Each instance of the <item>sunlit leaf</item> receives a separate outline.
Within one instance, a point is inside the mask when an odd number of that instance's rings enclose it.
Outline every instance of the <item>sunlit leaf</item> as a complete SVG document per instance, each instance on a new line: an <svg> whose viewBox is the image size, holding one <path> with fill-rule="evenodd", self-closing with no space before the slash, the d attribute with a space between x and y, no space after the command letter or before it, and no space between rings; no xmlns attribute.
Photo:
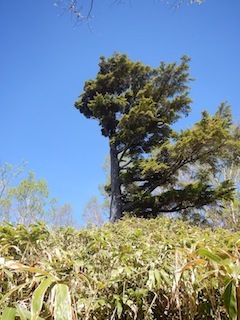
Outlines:
<svg viewBox="0 0 240 320"><path fill-rule="evenodd" d="M28 319L25 314L23 308L19 307L21 306L16 306L17 312L18 317L19 315L20 320L28 320ZM31 314L30 315L31 317Z"/></svg>
<svg viewBox="0 0 240 320"><path fill-rule="evenodd" d="M223 295L224 303L229 315L230 319L231 320L236 320L237 318L237 305L236 288L235 284L232 279L226 287Z"/></svg>
<svg viewBox="0 0 240 320"><path fill-rule="evenodd" d="M115 303L117 310L117 314L119 318L120 318L120 317L122 314L123 309L122 304L120 300L116 300Z"/></svg>
<svg viewBox="0 0 240 320"><path fill-rule="evenodd" d="M55 293L54 312L54 319L57 320L67 320L72 319L72 315L71 300L69 289L67 285L63 284L56 284L54 287Z"/></svg>
<svg viewBox="0 0 240 320"><path fill-rule="evenodd" d="M16 310L15 308L13 308L7 307L3 310L1 320L15 320Z"/></svg>
<svg viewBox="0 0 240 320"><path fill-rule="evenodd" d="M16 307L17 311L16 314L19 318L20 317L21 320L31 320L31 312L28 310L20 306L18 306ZM39 316L35 319L38 320L45 320L41 317Z"/></svg>
<svg viewBox="0 0 240 320"><path fill-rule="evenodd" d="M50 285L52 284L54 280L50 277L51 278L47 278L43 279L43 280L34 292L33 295L31 306L31 311L32 315L31 316L31 320L36 320L39 315L40 311L41 311L44 297L45 294Z"/></svg>
<svg viewBox="0 0 240 320"><path fill-rule="evenodd" d="M6 261L4 265L9 268L14 270L18 270L27 271L38 274L47 275L48 275L48 272L45 271L38 268L28 266L18 262L19 261L14 261L8 260L10 261Z"/></svg>
<svg viewBox="0 0 240 320"><path fill-rule="evenodd" d="M195 266L203 264L207 263L206 262L206 260L202 259L196 259L192 261L191 261L186 264L179 270L176 271L181 273L185 270L191 267L191 266Z"/></svg>
<svg viewBox="0 0 240 320"><path fill-rule="evenodd" d="M215 254L208 250L204 248L201 248L197 250L197 252L200 256L205 257L217 263L219 263L223 260L222 259L219 255Z"/></svg>

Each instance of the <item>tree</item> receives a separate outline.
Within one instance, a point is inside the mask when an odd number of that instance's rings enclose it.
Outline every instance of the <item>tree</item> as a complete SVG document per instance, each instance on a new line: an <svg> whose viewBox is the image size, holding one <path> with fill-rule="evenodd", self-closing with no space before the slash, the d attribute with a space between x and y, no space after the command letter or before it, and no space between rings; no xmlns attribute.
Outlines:
<svg viewBox="0 0 240 320"><path fill-rule="evenodd" d="M108 137L110 150L110 178L111 182L110 191L111 195L110 216L110 221L113 222L120 218L126 213L134 214L145 217L154 216L168 212L179 212L191 208L200 208L223 199L231 197L234 188L230 180L222 181L218 187L214 188L210 181L209 170L202 170L195 176L196 181L183 187L179 182L179 172L189 169L190 165L197 163L209 165L212 173L217 172L217 164L220 159L228 159L230 155L228 149L228 145L234 143L230 132L231 120L231 113L228 106L222 104L214 116L210 116L205 110L202 115L202 119L192 128L178 133L172 127L182 116L186 116L190 113L189 81L193 80L189 77L189 57L183 56L180 64L174 63L168 64L161 62L159 67L153 68L144 65L140 62L133 62L124 54L116 53L108 59L100 57L99 70L95 79L86 81L84 91L74 105L85 117L98 120L103 136ZM160 188L162 193L157 192Z"/></svg>
<svg viewBox="0 0 240 320"><path fill-rule="evenodd" d="M23 171L26 164L24 161L20 166L14 166L9 163L5 162L1 164L0 169L0 221L5 221L3 220L9 221L10 219L10 212L11 202L8 196L9 189L18 178Z"/></svg>
<svg viewBox="0 0 240 320"><path fill-rule="evenodd" d="M96 196L94 196L90 198L85 207L84 211L82 215L83 219L84 219L88 226L98 227L102 227L106 219L105 220L103 209L104 209L102 205L99 202Z"/></svg>
<svg viewBox="0 0 240 320"><path fill-rule="evenodd" d="M204 211L205 216L210 222L214 226L220 226L236 231L240 231L240 187L239 183L240 179L240 165L233 161L230 161L222 166L222 169L217 176L213 177L213 184L217 186L223 179L227 179L233 182L236 187L232 198L226 199L220 203L220 206L212 208L207 207Z"/></svg>
<svg viewBox="0 0 240 320"><path fill-rule="evenodd" d="M209 225L213 227L219 226L237 231L239 230L240 214L240 160L239 156L240 140L240 124L234 124L231 128L232 141L233 143L228 145L229 157L225 161L219 159L217 166L218 166L218 170L210 174L210 182L217 188L223 180L228 180L232 181L235 187L232 198L226 199L216 204L207 205L203 209L187 211L182 213L183 218L191 221L195 224L202 225L202 224ZM181 179L183 185L187 185L190 181L194 182L194 178L199 171L203 169L202 165L196 164L191 167L190 172L182 172ZM205 164L204 169L205 171L209 170L211 173L211 168Z"/></svg>
<svg viewBox="0 0 240 320"><path fill-rule="evenodd" d="M45 221L51 225L55 227L64 227L75 226L76 222L73 216L73 212L72 207L71 205L67 203L62 206L59 205L59 202L57 198L53 198L48 201L48 210L46 210L46 216Z"/></svg>
<svg viewBox="0 0 240 320"><path fill-rule="evenodd" d="M37 181L33 172L29 172L28 177L22 180L17 187L12 187L9 192L9 194L11 201L13 207L14 205L14 210L15 216L17 221L24 224L29 224L34 222L37 220L44 220L45 216L45 208L49 194L46 181L41 179Z"/></svg>
<svg viewBox="0 0 240 320"><path fill-rule="evenodd" d="M20 167L9 164L5 162L0 168L0 220L3 221L14 222L26 224L30 224L40 220L44 221L44 222L54 226L69 226L75 224L72 209L70 204L66 204L60 206L56 198L49 199L49 190L46 181L42 179L36 180L34 172L29 172L28 176L16 183L19 176L24 170L25 162Z"/></svg>
<svg viewBox="0 0 240 320"><path fill-rule="evenodd" d="M6 194L9 187L19 176L24 170L24 168L26 164L25 162L22 163L20 167L16 166L15 167L12 165L6 162L3 162L0 168L0 199L2 199L5 195Z"/></svg>
<svg viewBox="0 0 240 320"><path fill-rule="evenodd" d="M110 160L108 155L105 159L103 166L103 170L105 174L106 178L106 183L104 184L99 185L99 190L103 200L102 202L99 202L99 200L96 196L92 196L88 201L84 209L84 211L82 215L83 220L87 223L87 226L100 227L104 224L109 217L110 213L110 200L109 193L105 190L105 186L110 184Z"/></svg>

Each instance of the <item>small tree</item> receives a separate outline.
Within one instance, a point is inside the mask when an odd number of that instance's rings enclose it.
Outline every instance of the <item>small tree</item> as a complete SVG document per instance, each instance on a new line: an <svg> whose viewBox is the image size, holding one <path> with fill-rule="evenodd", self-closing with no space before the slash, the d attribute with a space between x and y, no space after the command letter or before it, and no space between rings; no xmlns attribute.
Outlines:
<svg viewBox="0 0 240 320"><path fill-rule="evenodd" d="M83 219L87 224L89 226L98 227L102 227L106 219L105 219L104 215L104 211L103 207L99 202L96 196L94 196L90 198L85 207L82 215Z"/></svg>
<svg viewBox="0 0 240 320"><path fill-rule="evenodd" d="M24 171L24 168L26 164L24 161L20 166L13 166L12 164L5 162L3 162L0 167L0 221L10 221L11 217L10 209L11 207L11 202L9 196L9 190L17 180L22 172Z"/></svg>
<svg viewBox="0 0 240 320"><path fill-rule="evenodd" d="M9 192L9 197L10 195L12 205L14 208L14 213L17 221L24 224L29 224L34 222L37 220L44 220L45 212L45 208L49 194L46 181L42 180L36 180L33 172L29 172L28 177L22 180L17 187L12 187Z"/></svg>
<svg viewBox="0 0 240 320"><path fill-rule="evenodd" d="M13 166L12 164L5 162L1 164L0 169L0 199L3 199L6 194L7 193L9 188L13 183L19 176L24 170L24 168L26 164L25 162L22 162L21 166Z"/></svg>
<svg viewBox="0 0 240 320"><path fill-rule="evenodd" d="M189 57L183 56L179 65L175 63L167 64L162 61L158 68L153 68L144 65L140 62L133 62L124 54L117 53L108 59L102 56L99 65L100 69L95 80L89 80L85 83L84 91L75 104L76 108L88 118L98 119L103 136L108 137L110 150L110 178L111 182L110 191L111 195L110 216L110 221L114 222L125 213L132 213L145 217L154 216L168 212L178 212L191 208L201 208L216 201L230 197L234 189L233 184L228 180L222 181L218 187L214 188L210 181L209 170L200 171L194 183L190 183L183 187L179 183L179 172L189 170L189 166L197 162L210 166L212 173L216 172L219 159L225 159L229 158L228 144L234 143L230 132L231 120L231 113L229 107L223 104L219 108L216 114L212 117L205 111L200 122L196 123L193 128L177 133L173 128L173 124L183 116L187 116L190 111L189 84ZM161 193L155 192L161 188Z"/></svg>
<svg viewBox="0 0 240 320"><path fill-rule="evenodd" d="M73 226L75 223L73 216L72 208L70 204L65 204L61 207L56 198L49 199L49 190L46 181L42 179L36 180L34 172L29 172L27 177L18 181L19 176L24 170L25 162L19 167L5 162L0 168L0 221L17 222L17 223L30 224L36 222L37 220L41 220L53 226Z"/></svg>
<svg viewBox="0 0 240 320"><path fill-rule="evenodd" d="M49 206L48 204L49 209L47 211L46 218L48 223L55 227L62 227L75 226L76 224L73 214L72 206L69 204L65 204L62 206L60 206L58 201L57 198L52 198L49 202Z"/></svg>

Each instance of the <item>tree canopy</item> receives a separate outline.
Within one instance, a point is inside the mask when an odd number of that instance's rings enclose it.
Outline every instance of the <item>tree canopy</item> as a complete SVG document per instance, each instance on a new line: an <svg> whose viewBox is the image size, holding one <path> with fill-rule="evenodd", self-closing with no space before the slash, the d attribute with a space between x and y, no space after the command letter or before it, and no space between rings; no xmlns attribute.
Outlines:
<svg viewBox="0 0 240 320"><path fill-rule="evenodd" d="M68 226L76 224L74 222L72 208L70 204L59 205L57 198L49 198L50 193L46 181L42 179L37 180L34 173L31 170L25 178L21 179L20 175L23 173L26 163L24 162L19 166L14 166L6 162L4 162L0 167L0 222L6 221L16 223L22 223L28 225L35 223L38 219L53 226Z"/></svg>
<svg viewBox="0 0 240 320"><path fill-rule="evenodd" d="M116 53L108 59L102 56L99 65L99 71L94 79L86 81L83 92L74 106L86 117L98 120L103 135L109 139L110 150L111 180L109 191L111 195L110 221L114 222L127 213L133 214L144 217L156 216L163 213L180 212L192 208L202 208L207 205L214 204L220 200L231 198L234 188L233 182L224 180L214 187L210 178L210 173L214 175L219 169L219 162L231 158L235 151L235 160L239 162L239 140L233 137L230 130L232 123L230 107L225 104L220 105L215 115L211 116L206 110L202 114L202 119L191 128L178 132L172 127L180 118L189 114L191 101L189 83L192 79L189 74L189 60L188 56L183 56L179 64L161 62L158 68L152 68L139 62L133 62L124 54ZM191 172L191 165L201 164L189 182L183 185L180 178L182 172Z"/></svg>

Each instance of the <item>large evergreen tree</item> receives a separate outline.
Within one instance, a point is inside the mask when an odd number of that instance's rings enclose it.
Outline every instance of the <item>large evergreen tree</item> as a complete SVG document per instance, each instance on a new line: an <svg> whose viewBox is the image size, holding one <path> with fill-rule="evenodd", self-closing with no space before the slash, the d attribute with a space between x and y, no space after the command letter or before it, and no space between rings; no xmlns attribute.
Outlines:
<svg viewBox="0 0 240 320"><path fill-rule="evenodd" d="M177 133L172 127L181 117L189 115L191 100L189 96L189 57L183 56L179 65L175 63L168 64L161 62L159 67L154 68L129 60L125 54L116 53L108 59L101 57L98 73L95 80L89 80L85 83L84 90L75 104L76 108L88 118L98 119L102 134L109 139L110 150L111 180L110 192L111 196L110 221L114 222L126 213L132 213L145 217L154 216L167 212L178 212L192 208L199 208L230 196L234 186L228 181L222 181L216 189L210 184L209 172L213 173L218 171L218 161L229 156L228 145L231 139L230 129L231 121L231 114L227 106L221 105L215 115L211 117L207 112L203 112L202 119L193 128ZM203 170L199 170L189 184L182 185L179 178L181 172L190 170L192 164L204 164Z"/></svg>

